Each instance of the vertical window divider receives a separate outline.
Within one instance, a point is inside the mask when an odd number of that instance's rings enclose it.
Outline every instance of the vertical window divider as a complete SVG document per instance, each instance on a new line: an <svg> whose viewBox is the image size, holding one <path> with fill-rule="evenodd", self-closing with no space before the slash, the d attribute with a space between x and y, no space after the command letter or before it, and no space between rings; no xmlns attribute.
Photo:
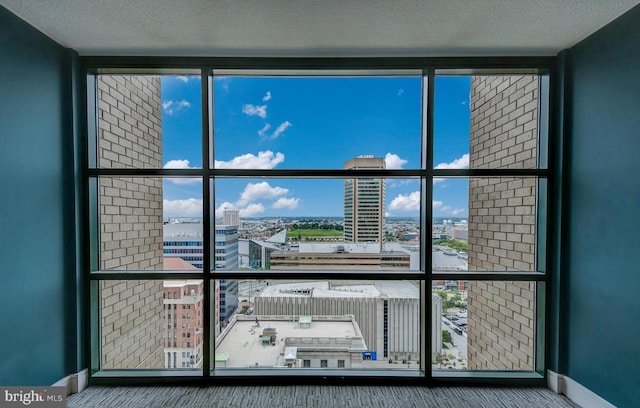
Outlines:
<svg viewBox="0 0 640 408"><path fill-rule="evenodd" d="M425 320L426 324L421 332L425 335L423 358L425 362L425 378L428 385L432 380L432 367L433 331L431 282L432 278L432 252L430 247L433 218L432 192L433 184L433 150L434 112L434 97L435 71L432 67L423 71L423 109L422 166L423 172L422 183L422 192L421 196L423 215L421 219L421 232L422 248L421 267L425 273L425 280L423 298L426 313Z"/></svg>
<svg viewBox="0 0 640 408"><path fill-rule="evenodd" d="M210 376L211 364L211 356L214 351L212 346L213 340L211 333L211 313L212 299L211 282L210 272L211 268L211 245L212 217L215 224L215 219L211 216L212 208L211 195L213 191L210 178L213 153L213 118L212 111L213 89L211 85L211 69L201 68L201 75L202 155L202 171L203 225L203 290L204 294L203 299L202 323L203 329L203 350L202 367L204 380Z"/></svg>

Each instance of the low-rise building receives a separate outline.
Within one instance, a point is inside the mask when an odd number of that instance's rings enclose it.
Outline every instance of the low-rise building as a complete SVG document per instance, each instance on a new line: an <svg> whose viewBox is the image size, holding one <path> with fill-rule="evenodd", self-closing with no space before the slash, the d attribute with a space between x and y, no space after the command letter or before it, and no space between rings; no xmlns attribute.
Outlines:
<svg viewBox="0 0 640 408"><path fill-rule="evenodd" d="M216 341L215 368L229 367L238 368L361 368L368 351L357 323L353 315L331 316L302 316L296 317L279 315L235 315Z"/></svg>

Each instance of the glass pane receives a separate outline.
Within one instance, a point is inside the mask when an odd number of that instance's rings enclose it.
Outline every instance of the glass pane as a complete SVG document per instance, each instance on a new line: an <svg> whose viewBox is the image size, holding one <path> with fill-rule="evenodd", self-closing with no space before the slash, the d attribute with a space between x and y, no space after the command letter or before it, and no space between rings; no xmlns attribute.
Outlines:
<svg viewBox="0 0 640 408"><path fill-rule="evenodd" d="M535 238L537 191L536 177L497 177L485 178L473 177L471 178L440 178L434 180L433 222L432 231L432 266L434 271L468 270L483 271L536 271L535 255Z"/></svg>
<svg viewBox="0 0 640 408"><path fill-rule="evenodd" d="M199 76L153 76L131 75L98 75L97 81L98 155L100 168L192 168L201 167L202 153L201 89Z"/></svg>
<svg viewBox="0 0 640 408"><path fill-rule="evenodd" d="M357 156L368 155L383 158L387 169L420 168L422 85L421 77L214 77L215 168L270 169L343 169L346 162Z"/></svg>
<svg viewBox="0 0 640 408"><path fill-rule="evenodd" d="M215 267L219 269L250 268L280 270L419 270L419 231L420 187L417 179L235 179L217 179L216 184L216 212Z"/></svg>
<svg viewBox="0 0 640 408"><path fill-rule="evenodd" d="M477 75L475 76L436 76L435 83L434 128L434 169L488 168L518 168L533 169L537 168L539 75Z"/></svg>
<svg viewBox="0 0 640 408"><path fill-rule="evenodd" d="M202 327L203 280L164 281L158 280L127 280L125 281L100 281L101 369L201 369L203 336Z"/></svg>
<svg viewBox="0 0 640 408"><path fill-rule="evenodd" d="M440 316L434 315L433 333L436 339L433 343L432 362L434 370L471 370L530 371L534 370L535 355L536 303L536 282L500 281L432 281L433 298L437 305L434 309L440 311Z"/></svg>
<svg viewBox="0 0 640 408"><path fill-rule="evenodd" d="M100 270L181 270L202 268L202 189L200 179L182 178L134 177L99 177L100 263ZM183 198L178 198L175 191L179 191Z"/></svg>
<svg viewBox="0 0 640 408"><path fill-rule="evenodd" d="M398 370L419 368L420 345L420 292L418 283L410 281L314 281L292 280L242 280L237 282L238 309L221 324L221 333L216 333L215 352L215 368L324 368L331 369L344 368ZM212 286L219 287L222 293L223 282L217 282ZM224 307L221 294L219 308Z"/></svg>

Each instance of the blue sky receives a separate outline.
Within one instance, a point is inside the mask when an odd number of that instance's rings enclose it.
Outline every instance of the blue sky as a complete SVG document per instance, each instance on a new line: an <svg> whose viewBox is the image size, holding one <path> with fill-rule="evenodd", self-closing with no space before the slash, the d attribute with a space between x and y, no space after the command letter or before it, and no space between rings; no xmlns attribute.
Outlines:
<svg viewBox="0 0 640 408"><path fill-rule="evenodd" d="M345 161L362 154L385 158L387 168L418 168L420 164L420 143L422 86L420 77L377 77L373 78L319 77L284 78L280 77L217 77L214 82L214 110L215 164L217 168L306 169L342 169ZM341 216L343 211L343 180L246 179L234 180L218 180L215 187L217 214L222 207L239 209L243 217L280 216ZM165 168L198 168L202 166L201 134L201 97L199 77L162 77L163 131L163 164ZM436 81L436 97L434 131L434 161L439 168L463 168L468 167L470 78L466 77L438 77ZM202 186L200 181L189 179L169 179L164 182L165 216L202 216ZM467 217L467 179L435 181L433 199L435 217ZM385 209L388 215L402 217L419 215L419 184L416 179L387 180Z"/></svg>

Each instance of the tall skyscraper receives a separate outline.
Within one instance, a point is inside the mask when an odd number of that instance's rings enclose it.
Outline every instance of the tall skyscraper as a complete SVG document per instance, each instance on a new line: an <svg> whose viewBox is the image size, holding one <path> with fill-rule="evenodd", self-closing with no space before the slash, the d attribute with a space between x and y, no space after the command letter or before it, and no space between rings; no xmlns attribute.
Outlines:
<svg viewBox="0 0 640 408"><path fill-rule="evenodd" d="M344 191L344 242L378 242L382 252L385 190L385 180L378 178L361 178L357 179L346 179ZM350 160L344 163L344 170L379 169L385 169L385 163L384 158L377 158L371 155L363 155Z"/></svg>

